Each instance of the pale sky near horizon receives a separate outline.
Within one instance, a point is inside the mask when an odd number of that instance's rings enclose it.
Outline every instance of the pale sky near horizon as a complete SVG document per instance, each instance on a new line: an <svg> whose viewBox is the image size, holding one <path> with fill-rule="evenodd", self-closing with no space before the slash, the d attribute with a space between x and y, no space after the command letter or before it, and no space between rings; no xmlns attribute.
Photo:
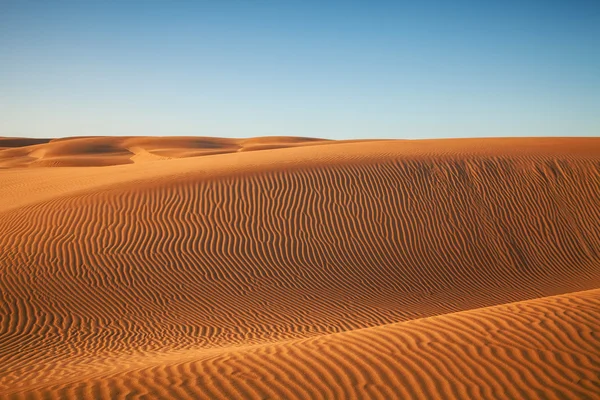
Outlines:
<svg viewBox="0 0 600 400"><path fill-rule="evenodd" d="M412 138L515 136L600 136L600 1L425 1L419 2L385 1L69 1L0 0L0 136L54 137L92 135L187 135L241 137L269 135L289 135L334 138Z"/></svg>

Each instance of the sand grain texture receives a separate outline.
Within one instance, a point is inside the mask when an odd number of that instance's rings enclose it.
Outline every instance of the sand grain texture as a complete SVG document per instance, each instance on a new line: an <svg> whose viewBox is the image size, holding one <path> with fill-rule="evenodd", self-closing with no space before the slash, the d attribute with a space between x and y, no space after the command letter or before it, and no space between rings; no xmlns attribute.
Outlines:
<svg viewBox="0 0 600 400"><path fill-rule="evenodd" d="M41 140L0 139L0 268L2 301L0 311L0 397L19 398L145 397L190 398L591 398L600 396L600 241L600 139L505 139L335 142L296 138L219 139L215 138L100 138Z"/></svg>

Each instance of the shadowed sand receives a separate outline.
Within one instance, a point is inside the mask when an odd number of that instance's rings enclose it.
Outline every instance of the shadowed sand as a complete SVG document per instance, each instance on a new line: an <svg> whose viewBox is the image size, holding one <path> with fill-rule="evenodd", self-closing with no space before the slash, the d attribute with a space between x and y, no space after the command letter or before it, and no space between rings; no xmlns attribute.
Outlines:
<svg viewBox="0 0 600 400"><path fill-rule="evenodd" d="M593 398L600 395L600 248L600 140L548 138L338 142L285 137L245 139L192 138L96 137L50 140L0 138L0 319L0 397L123 397L131 395L171 398L544 398Z"/></svg>

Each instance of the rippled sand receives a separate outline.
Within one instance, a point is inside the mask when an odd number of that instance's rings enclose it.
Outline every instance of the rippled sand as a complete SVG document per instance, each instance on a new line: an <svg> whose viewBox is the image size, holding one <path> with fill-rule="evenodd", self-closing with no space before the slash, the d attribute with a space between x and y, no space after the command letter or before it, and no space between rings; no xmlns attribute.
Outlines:
<svg viewBox="0 0 600 400"><path fill-rule="evenodd" d="M600 398L600 138L469 139L413 141L329 141L286 137L246 139L192 138L97 137L50 140L0 138L0 398L266 398Z"/></svg>

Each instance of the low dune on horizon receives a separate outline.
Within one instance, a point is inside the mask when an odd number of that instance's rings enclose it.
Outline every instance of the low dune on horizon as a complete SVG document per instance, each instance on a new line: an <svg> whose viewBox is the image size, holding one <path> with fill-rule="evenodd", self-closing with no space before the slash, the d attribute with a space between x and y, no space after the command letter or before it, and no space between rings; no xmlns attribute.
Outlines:
<svg viewBox="0 0 600 400"><path fill-rule="evenodd" d="M0 398L119 398L428 399L600 399L600 138L520 138L332 141L313 138L281 137L234 139L204 137L81 137L58 139L0 138Z"/></svg>

